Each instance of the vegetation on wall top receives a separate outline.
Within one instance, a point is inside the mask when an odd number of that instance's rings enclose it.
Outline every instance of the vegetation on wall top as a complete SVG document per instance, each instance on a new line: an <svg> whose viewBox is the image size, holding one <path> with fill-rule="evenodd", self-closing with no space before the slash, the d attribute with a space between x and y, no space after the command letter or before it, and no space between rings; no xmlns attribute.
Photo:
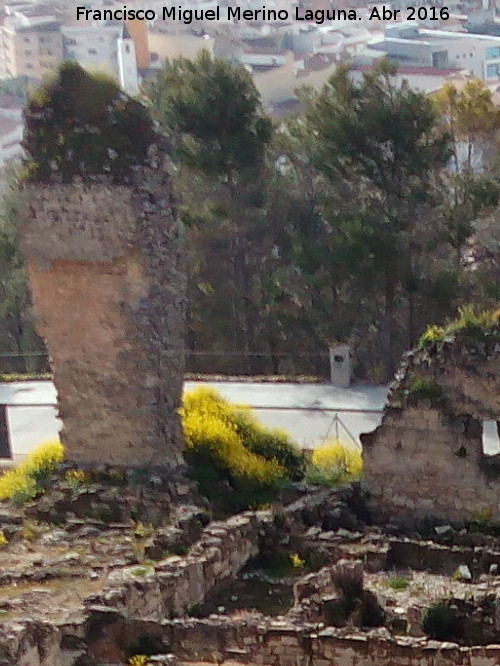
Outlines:
<svg viewBox="0 0 500 666"><path fill-rule="evenodd" d="M86 179L98 175L108 175L116 182L127 182L136 167L144 164L148 148L154 137L154 126L149 114L144 106L121 91L119 85L104 74L90 74L75 62L63 62L53 77L49 78L31 95L24 112L25 125L24 148L26 153L25 164L25 177L28 181L49 182L55 177L63 182L71 182L76 175Z"/></svg>
<svg viewBox="0 0 500 666"><path fill-rule="evenodd" d="M473 341L477 342L491 339L496 342L500 340L500 310L488 311L490 310L478 311L472 306L464 306L459 309L459 314L457 318L445 326L429 326L419 339L418 349L424 349L435 343L439 343L448 340L454 340L458 337L465 342L468 341Z"/></svg>

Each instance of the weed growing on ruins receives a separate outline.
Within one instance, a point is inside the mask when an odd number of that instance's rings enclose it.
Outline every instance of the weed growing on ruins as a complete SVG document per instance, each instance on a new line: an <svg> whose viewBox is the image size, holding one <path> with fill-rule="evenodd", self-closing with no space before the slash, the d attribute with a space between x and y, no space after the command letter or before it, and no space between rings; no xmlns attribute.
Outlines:
<svg viewBox="0 0 500 666"><path fill-rule="evenodd" d="M307 482L314 485L331 486L346 482L358 480L362 473L363 464L361 450L345 444L339 441L327 441L324 445L314 450L306 478Z"/></svg>
<svg viewBox="0 0 500 666"><path fill-rule="evenodd" d="M445 641L450 641L459 640L463 635L463 623L457 609L447 601L441 601L434 604L427 609L424 615L422 623L422 627L424 631L431 639Z"/></svg>
<svg viewBox="0 0 500 666"><path fill-rule="evenodd" d="M433 404L441 401L443 397L441 387L434 382L421 377L415 377L410 382L408 388L403 392L407 401L416 401L424 399L430 400Z"/></svg>
<svg viewBox="0 0 500 666"><path fill-rule="evenodd" d="M144 565L146 566L140 566L135 568L131 571L132 575L136 576L137 577L144 577L154 572L154 566L148 565Z"/></svg>
<svg viewBox="0 0 500 666"><path fill-rule="evenodd" d="M22 539L28 542L34 542L38 537L38 526L36 522L32 520L26 519L23 522L23 526L21 532Z"/></svg>
<svg viewBox="0 0 500 666"><path fill-rule="evenodd" d="M275 498L283 484L290 480L298 480L303 477L306 459L285 433L265 428L258 422L247 407L232 405L214 390L202 387L185 395L181 413L186 443L186 457L190 467L190 474L199 484L200 491L224 512L233 512L252 507L259 507Z"/></svg>
<svg viewBox="0 0 500 666"><path fill-rule="evenodd" d="M153 526L150 524L146 524L141 521L137 521L135 524L133 529L134 537L138 539L144 539L149 537L153 534L154 530Z"/></svg>
<svg viewBox="0 0 500 666"><path fill-rule="evenodd" d="M418 345L418 349L424 349L435 343L445 342L448 339L453 339L457 334L478 341L492 338L496 341L500 340L500 333L499 329L500 319L500 310L488 311L477 311L472 305L460 307L458 318L443 327L433 325L428 327L420 338Z"/></svg>
<svg viewBox="0 0 500 666"><path fill-rule="evenodd" d="M34 450L23 463L16 468L5 473L0 479L0 500L9 500L15 504L20 505L34 498L43 491L44 485L63 460L64 452L63 446L57 439L46 443Z"/></svg>
<svg viewBox="0 0 500 666"><path fill-rule="evenodd" d="M65 475L65 481L72 487L76 489L81 487L91 482L91 475L87 472L83 470L73 469L67 471Z"/></svg>
<svg viewBox="0 0 500 666"><path fill-rule="evenodd" d="M0 532L0 550L8 544L8 540L3 531L1 529Z"/></svg>
<svg viewBox="0 0 500 666"><path fill-rule="evenodd" d="M388 579L386 586L396 591L401 590L406 590L410 586L410 582L408 579L401 577L395 577Z"/></svg>
<svg viewBox="0 0 500 666"><path fill-rule="evenodd" d="M299 568L299 569L303 568L306 562L305 559L301 558L299 554L295 553L291 555L290 554L290 558L292 566L295 569Z"/></svg>
<svg viewBox="0 0 500 666"><path fill-rule="evenodd" d="M149 659L149 657L145 655L134 655L129 659L128 664L128 666L147 666Z"/></svg>

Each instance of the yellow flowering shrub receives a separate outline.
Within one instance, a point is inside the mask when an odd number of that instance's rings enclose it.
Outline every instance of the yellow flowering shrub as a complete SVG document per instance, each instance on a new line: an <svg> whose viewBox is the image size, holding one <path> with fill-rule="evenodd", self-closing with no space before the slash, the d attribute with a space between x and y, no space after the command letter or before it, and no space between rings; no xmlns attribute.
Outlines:
<svg viewBox="0 0 500 666"><path fill-rule="evenodd" d="M295 455L299 460L302 455L285 434L270 430L261 426L247 407L232 405L213 389L201 387L185 395L181 414L187 449L187 456L193 478L198 482L201 492L213 501L224 507L227 512L258 506L273 499L282 482L291 478L290 469Z"/></svg>
<svg viewBox="0 0 500 666"><path fill-rule="evenodd" d="M40 446L31 453L24 462L14 469L6 472L0 479L0 500L10 500L16 503L21 503L35 497L41 490L40 483L54 472L64 456L64 450L62 444L57 440L50 440Z"/></svg>
<svg viewBox="0 0 500 666"><path fill-rule="evenodd" d="M149 660L148 656L144 655L134 655L129 659L128 664L130 666L147 666Z"/></svg>
<svg viewBox="0 0 500 666"><path fill-rule="evenodd" d="M277 461L285 470L286 476L292 480L297 481L304 477L306 465L306 459L302 452L285 431L268 428L262 425L248 406L232 404L225 400L215 389L203 386L185 394L181 413L184 420L192 414L197 413L202 420L206 418L215 419L226 426L225 432L230 431L239 439L247 451L263 457L267 460Z"/></svg>
<svg viewBox="0 0 500 666"><path fill-rule="evenodd" d="M362 474L363 464L361 450L345 444L339 441L327 441L325 444L313 451L311 462L307 475L307 479L309 483L320 485L333 485L344 482L358 480Z"/></svg>

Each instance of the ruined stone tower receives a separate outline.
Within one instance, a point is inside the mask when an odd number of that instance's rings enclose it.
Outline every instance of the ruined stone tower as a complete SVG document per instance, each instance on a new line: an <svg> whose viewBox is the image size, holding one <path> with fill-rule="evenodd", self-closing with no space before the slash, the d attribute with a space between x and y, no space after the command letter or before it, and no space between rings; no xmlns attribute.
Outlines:
<svg viewBox="0 0 500 666"><path fill-rule="evenodd" d="M104 93L101 110L80 110L79 100L65 97L63 74L41 101L32 102L27 108L25 141L31 172L23 189L22 244L27 263L39 333L46 339L53 366L67 459L82 465L110 464L131 467L178 467L182 462L182 439L178 412L182 390L185 287L180 232L163 155L162 139L151 130L149 118L139 104L114 89ZM69 91L73 93L75 76L80 89L93 84L90 76L73 66L66 66L71 72ZM94 145L92 151L80 137L83 132ZM54 140L54 126L63 138ZM68 114L73 119L68 129ZM65 105L61 113L61 98Z"/></svg>

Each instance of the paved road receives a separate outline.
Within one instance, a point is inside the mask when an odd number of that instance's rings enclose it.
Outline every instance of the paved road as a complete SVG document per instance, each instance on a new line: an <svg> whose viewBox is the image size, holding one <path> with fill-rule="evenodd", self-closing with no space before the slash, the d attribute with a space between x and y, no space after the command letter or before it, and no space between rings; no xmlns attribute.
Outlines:
<svg viewBox="0 0 500 666"><path fill-rule="evenodd" d="M263 423L269 426L283 428L302 446L312 448L322 444L326 437L339 435L346 443L356 444L359 433L370 431L379 424L382 409L386 395L386 387L339 389L327 384L316 385L221 382L186 382L185 388L189 390L201 384L213 386L231 401L248 405L254 409ZM0 403L9 404L8 415L13 451L16 459L21 459L42 441L57 435L61 426L55 407L45 406L33 406L42 403L55 403L57 397L54 385L46 381L0 384ZM363 410L374 410L376 413L363 413ZM339 420L335 421L335 413Z"/></svg>
<svg viewBox="0 0 500 666"><path fill-rule="evenodd" d="M213 386L231 401L248 405L254 409L263 423L272 427L284 428L304 448L320 447L327 437L339 437L348 444L357 445L360 432L369 432L379 425L387 391L386 387L358 387L347 389L340 389L327 384L308 385L237 382L186 382L185 388L189 390L202 384ZM55 403L57 396L53 382L38 381L0 384L0 403L9 404L8 416L14 459L21 459L42 441L57 435L61 426L55 406L32 406L42 403ZM496 453L500 451L500 445L495 422L489 422L485 424L484 443L486 453Z"/></svg>

